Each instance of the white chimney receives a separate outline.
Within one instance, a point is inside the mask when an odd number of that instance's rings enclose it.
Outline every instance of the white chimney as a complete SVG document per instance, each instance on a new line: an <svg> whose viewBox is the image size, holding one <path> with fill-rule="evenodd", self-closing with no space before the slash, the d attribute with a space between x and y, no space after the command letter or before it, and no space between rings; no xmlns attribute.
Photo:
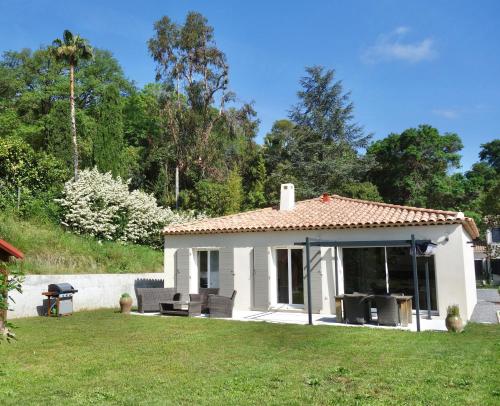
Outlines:
<svg viewBox="0 0 500 406"><path fill-rule="evenodd" d="M287 211L285 210L290 210L294 209L295 203L295 196L294 185L290 183L286 183L288 184L281 184L280 203L280 210Z"/></svg>

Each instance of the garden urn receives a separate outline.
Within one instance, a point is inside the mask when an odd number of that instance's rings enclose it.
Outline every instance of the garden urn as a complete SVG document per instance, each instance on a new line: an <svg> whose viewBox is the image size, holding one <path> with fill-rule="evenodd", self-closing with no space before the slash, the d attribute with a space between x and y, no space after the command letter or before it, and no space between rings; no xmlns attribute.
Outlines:
<svg viewBox="0 0 500 406"><path fill-rule="evenodd" d="M449 306L447 310L447 316L445 320L445 323L448 331L455 332L462 332L463 330L463 322L460 316L460 314L459 309L457 305L452 305L454 306Z"/></svg>
<svg viewBox="0 0 500 406"><path fill-rule="evenodd" d="M126 313L126 314L130 313L132 307L133 301L132 297L131 296L127 294L123 294L120 299L119 304L120 302L120 307L121 313Z"/></svg>

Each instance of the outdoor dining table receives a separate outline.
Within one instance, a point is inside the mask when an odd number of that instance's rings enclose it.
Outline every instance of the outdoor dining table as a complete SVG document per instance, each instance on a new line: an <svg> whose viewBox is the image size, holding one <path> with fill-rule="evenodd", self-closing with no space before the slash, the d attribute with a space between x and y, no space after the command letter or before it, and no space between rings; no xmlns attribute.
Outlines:
<svg viewBox="0 0 500 406"><path fill-rule="evenodd" d="M412 323L412 296L400 295L391 295L396 298L398 305L400 317L401 326L406 327ZM343 301L344 295L336 295L335 298L336 320L342 322L344 321L343 314Z"/></svg>

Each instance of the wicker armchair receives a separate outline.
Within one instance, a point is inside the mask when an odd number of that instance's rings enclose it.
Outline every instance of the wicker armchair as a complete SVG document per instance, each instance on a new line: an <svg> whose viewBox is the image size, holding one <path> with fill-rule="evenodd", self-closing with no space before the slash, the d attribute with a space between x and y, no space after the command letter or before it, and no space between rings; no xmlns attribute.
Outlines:
<svg viewBox="0 0 500 406"><path fill-rule="evenodd" d="M388 295L375 295L374 298L377 310L378 324L381 325L396 326L400 324L400 320L399 309L397 301L395 297Z"/></svg>
<svg viewBox="0 0 500 406"><path fill-rule="evenodd" d="M231 297L227 297L218 295L209 295L208 300L209 316L219 318L232 318L235 297L236 295L236 291L233 291Z"/></svg>
<svg viewBox="0 0 500 406"><path fill-rule="evenodd" d="M152 311L159 312L159 303L162 302L174 300L180 300L181 294L176 292L176 288L137 288L136 296L137 294L138 312L143 313L148 311Z"/></svg>
<svg viewBox="0 0 500 406"><path fill-rule="evenodd" d="M363 324L369 322L371 319L371 312L369 298L367 295L361 294L345 294L343 298L344 310L344 314L345 322L351 324Z"/></svg>
<svg viewBox="0 0 500 406"><path fill-rule="evenodd" d="M208 296L211 295L218 295L220 289L216 288L200 288L198 294L189 294L190 301L199 302L201 303L201 312L205 314L208 313Z"/></svg>

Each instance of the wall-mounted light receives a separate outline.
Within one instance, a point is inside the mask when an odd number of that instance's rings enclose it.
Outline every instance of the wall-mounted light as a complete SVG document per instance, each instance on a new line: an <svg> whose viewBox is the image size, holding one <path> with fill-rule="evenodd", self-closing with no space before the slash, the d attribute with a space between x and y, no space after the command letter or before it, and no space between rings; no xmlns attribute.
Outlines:
<svg viewBox="0 0 500 406"><path fill-rule="evenodd" d="M437 244L430 242L426 243L422 243L416 245L417 256L424 257L428 257L434 255L437 249Z"/></svg>

